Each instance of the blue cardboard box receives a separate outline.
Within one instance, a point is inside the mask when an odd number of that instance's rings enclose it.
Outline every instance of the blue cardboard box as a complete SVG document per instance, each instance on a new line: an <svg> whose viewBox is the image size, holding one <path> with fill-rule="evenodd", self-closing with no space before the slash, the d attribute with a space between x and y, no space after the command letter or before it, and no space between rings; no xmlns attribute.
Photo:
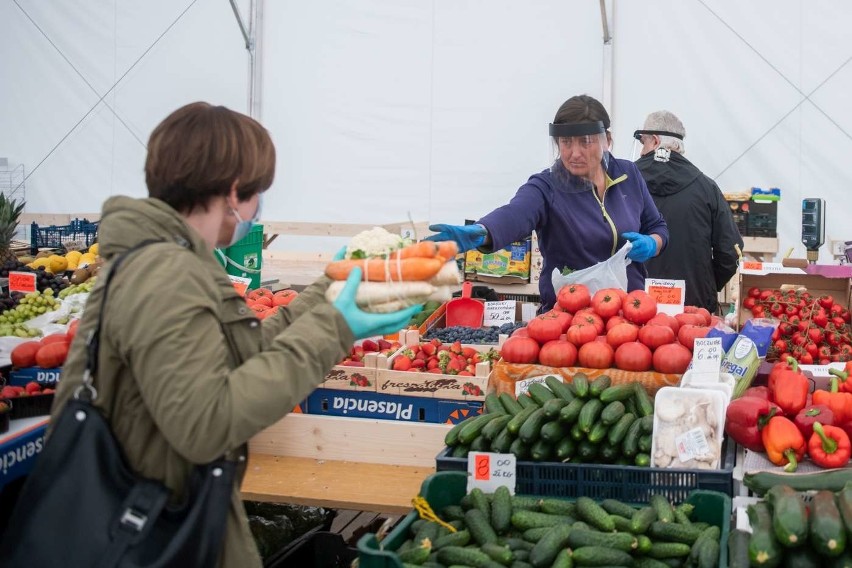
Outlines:
<svg viewBox="0 0 852 568"><path fill-rule="evenodd" d="M43 386L55 386L59 380L61 371L61 367L49 369L45 369L37 367L24 368L12 370L9 376L9 385L25 386L28 383L34 381Z"/></svg>
<svg viewBox="0 0 852 568"><path fill-rule="evenodd" d="M349 391L319 388L310 394L301 406L303 414L321 415L432 423L456 423L473 414L481 413L483 403L475 401L449 400L383 394L370 391Z"/></svg>

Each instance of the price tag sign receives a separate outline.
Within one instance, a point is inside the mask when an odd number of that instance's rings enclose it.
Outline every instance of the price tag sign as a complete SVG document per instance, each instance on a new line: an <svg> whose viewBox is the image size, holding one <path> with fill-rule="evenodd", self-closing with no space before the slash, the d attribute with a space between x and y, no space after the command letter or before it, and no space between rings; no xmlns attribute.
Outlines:
<svg viewBox="0 0 852 568"><path fill-rule="evenodd" d="M534 383L546 383L546 375L542 375L515 381L515 394L516 398L528 392L530 385Z"/></svg>
<svg viewBox="0 0 852 568"><path fill-rule="evenodd" d="M248 288L251 283L251 279L232 275L228 275L233 284L235 289L239 295L245 297L248 290Z"/></svg>
<svg viewBox="0 0 852 568"><path fill-rule="evenodd" d="M744 270L763 271L763 263L755 261L746 261L742 263L741 269Z"/></svg>
<svg viewBox="0 0 852 568"><path fill-rule="evenodd" d="M685 290L685 280L655 279L650 278L645 280L645 288L647 293L657 301L657 311L673 316L677 314L683 313Z"/></svg>
<svg viewBox="0 0 852 568"><path fill-rule="evenodd" d="M500 326L507 323L514 323L516 311L516 303L513 299L509 301L489 302L485 302L484 309L483 327L494 326Z"/></svg>
<svg viewBox="0 0 852 568"><path fill-rule="evenodd" d="M718 382L721 364L721 359L724 354L721 343L721 338L696 338L694 346L692 364L692 372L694 376L694 382Z"/></svg>
<svg viewBox="0 0 852 568"><path fill-rule="evenodd" d="M536 317L538 308L538 304L532 303L522 303L522 321L526 322L530 321Z"/></svg>
<svg viewBox="0 0 852 568"><path fill-rule="evenodd" d="M507 487L511 494L515 495L516 477L516 456L512 454L504 454L484 452L469 452L468 457L467 493L474 488L478 488L487 493L493 493L498 487L503 486Z"/></svg>
<svg viewBox="0 0 852 568"><path fill-rule="evenodd" d="M36 282L37 275L35 273L19 272L13 272L9 272L8 278L9 282L9 291L27 293L33 292L37 291Z"/></svg>

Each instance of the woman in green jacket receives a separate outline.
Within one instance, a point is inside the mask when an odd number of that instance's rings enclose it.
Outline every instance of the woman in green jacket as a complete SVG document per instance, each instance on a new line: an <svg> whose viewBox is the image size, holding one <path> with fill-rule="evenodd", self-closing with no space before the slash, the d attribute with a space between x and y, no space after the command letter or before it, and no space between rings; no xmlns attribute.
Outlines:
<svg viewBox="0 0 852 568"><path fill-rule="evenodd" d="M95 383L98 393L95 403L104 413L131 466L140 475L162 481L180 500L192 468L225 455L243 463L235 482L220 558L221 567L258 567L262 564L247 523L239 489L247 458L247 440L280 419L319 384L332 366L346 355L355 339L397 331L421 308L417 306L391 314L370 314L357 309L354 298L361 272L357 270L333 305L323 295L331 280L322 277L277 314L260 322L236 291L214 255L214 248L228 246L243 237L260 216L262 194L272 185L276 153L267 131L253 119L222 107L194 103L178 109L157 126L150 137L145 172L149 198L112 197L104 203L99 231L100 253L107 261L147 239L161 241L133 252L113 278L107 303L103 305L100 285L92 291L78 335L86 338L102 309L106 309L100 349L100 365ZM85 341L73 343L52 410L54 419L80 383L86 357Z"/></svg>

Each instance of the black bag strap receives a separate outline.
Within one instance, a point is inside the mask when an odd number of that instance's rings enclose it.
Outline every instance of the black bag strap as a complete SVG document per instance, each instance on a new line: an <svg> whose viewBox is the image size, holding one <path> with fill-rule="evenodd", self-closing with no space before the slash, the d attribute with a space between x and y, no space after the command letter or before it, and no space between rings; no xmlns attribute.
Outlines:
<svg viewBox="0 0 852 568"><path fill-rule="evenodd" d="M100 332L103 327L105 310L110 284L113 276L125 260L133 253L142 248L152 244L160 243L166 241L150 239L142 241L116 257L107 273L104 281L102 298L96 326L89 334L86 340L87 350L87 361L83 373L83 383L74 393L74 399L81 399L91 402L97 397L97 391L92 384L98 370L99 359Z"/></svg>

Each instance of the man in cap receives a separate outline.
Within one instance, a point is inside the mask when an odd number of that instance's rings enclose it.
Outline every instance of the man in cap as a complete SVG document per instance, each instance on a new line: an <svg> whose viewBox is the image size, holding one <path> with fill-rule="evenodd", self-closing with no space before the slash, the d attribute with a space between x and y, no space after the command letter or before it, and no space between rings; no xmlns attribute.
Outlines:
<svg viewBox="0 0 852 568"><path fill-rule="evenodd" d="M743 241L735 224L729 207L716 183L685 158L685 129L681 121L671 112L663 110L648 114L643 129L635 131L634 136L641 144L641 158L635 162L645 180L655 204L667 223L670 235L668 247L660 254L645 261L649 277L686 280L685 304L707 308L712 314L718 311L717 295L736 272Z"/></svg>

